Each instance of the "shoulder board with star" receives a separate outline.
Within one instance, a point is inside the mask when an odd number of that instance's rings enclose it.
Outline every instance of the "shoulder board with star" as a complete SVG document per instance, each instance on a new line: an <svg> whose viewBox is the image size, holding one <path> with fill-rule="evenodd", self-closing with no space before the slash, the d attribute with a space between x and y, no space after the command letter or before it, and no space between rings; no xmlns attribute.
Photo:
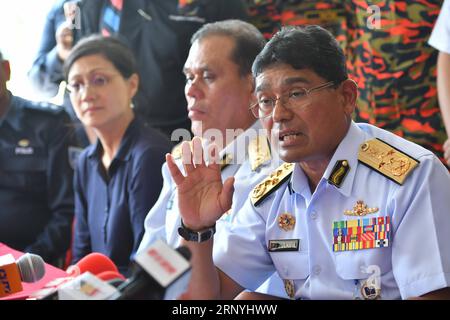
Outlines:
<svg viewBox="0 0 450 320"><path fill-rule="evenodd" d="M402 185L411 172L418 166L420 162L407 154L379 139L375 138L367 141L360 145L358 155L358 161L374 170L398 184Z"/></svg>
<svg viewBox="0 0 450 320"><path fill-rule="evenodd" d="M287 181L290 177L294 168L294 163L284 163L273 172L263 181L256 186L253 190L251 194L251 202L255 207L262 203L264 199L265 199Z"/></svg>
<svg viewBox="0 0 450 320"><path fill-rule="evenodd" d="M256 170L262 165L268 161L272 159L270 146L266 136L260 135L250 141L248 148L249 159L252 171Z"/></svg>

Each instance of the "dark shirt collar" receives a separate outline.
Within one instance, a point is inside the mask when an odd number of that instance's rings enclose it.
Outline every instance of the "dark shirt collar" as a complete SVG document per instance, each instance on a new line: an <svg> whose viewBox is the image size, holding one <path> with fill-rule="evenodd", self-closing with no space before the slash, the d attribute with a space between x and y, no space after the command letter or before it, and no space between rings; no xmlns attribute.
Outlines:
<svg viewBox="0 0 450 320"><path fill-rule="evenodd" d="M117 160L123 161L127 161L130 159L131 155L129 151L131 149L134 139L138 136L139 132L140 121L135 117L130 123L128 127L125 132L120 144L119 149L112 162L114 162ZM101 157L101 153L103 148L99 139L97 139L95 146L92 147L88 153L88 157L91 159L95 158L100 161Z"/></svg>
<svg viewBox="0 0 450 320"><path fill-rule="evenodd" d="M9 123L16 131L20 131L22 129L21 122L22 122L21 117L23 106L23 102L21 98L16 97L13 95L8 91L9 97L9 104L7 107L6 113L0 122L0 126L5 122Z"/></svg>

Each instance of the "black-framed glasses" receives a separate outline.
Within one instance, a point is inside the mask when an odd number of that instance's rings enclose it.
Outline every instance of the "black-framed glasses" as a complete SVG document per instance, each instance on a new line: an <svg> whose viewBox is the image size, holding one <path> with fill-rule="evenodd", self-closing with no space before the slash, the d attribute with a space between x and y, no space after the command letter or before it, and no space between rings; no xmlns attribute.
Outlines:
<svg viewBox="0 0 450 320"><path fill-rule="evenodd" d="M277 101L280 100L284 107L288 109L296 109L311 104L311 93L333 86L336 82L332 81L320 85L309 89L303 88L296 88L292 90L287 93L275 98L269 98L263 97L258 100L258 102L251 106L250 105L250 109L256 118L265 118L272 115L274 109Z"/></svg>

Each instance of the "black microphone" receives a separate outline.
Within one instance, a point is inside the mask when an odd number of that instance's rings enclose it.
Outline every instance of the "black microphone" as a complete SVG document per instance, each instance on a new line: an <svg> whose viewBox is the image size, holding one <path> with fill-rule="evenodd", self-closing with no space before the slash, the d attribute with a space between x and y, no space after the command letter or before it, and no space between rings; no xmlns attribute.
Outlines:
<svg viewBox="0 0 450 320"><path fill-rule="evenodd" d="M170 300L178 298L181 294L185 292L189 282L191 274L191 267L189 261L191 257L190 249L184 247L180 247L175 250L161 240L158 240L136 257L132 263L131 268L132 276L117 288L118 292L109 298L109 300Z"/></svg>

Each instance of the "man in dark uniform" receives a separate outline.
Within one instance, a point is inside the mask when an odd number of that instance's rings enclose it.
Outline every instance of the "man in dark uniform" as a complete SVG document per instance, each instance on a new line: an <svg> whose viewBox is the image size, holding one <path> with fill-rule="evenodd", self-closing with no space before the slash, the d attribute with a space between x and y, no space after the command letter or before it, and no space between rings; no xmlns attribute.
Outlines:
<svg viewBox="0 0 450 320"><path fill-rule="evenodd" d="M12 95L6 88L6 83L10 76L10 69L9 62L3 59L0 52L0 241L15 249L40 255L46 262L61 266L61 261L70 245L72 224L74 208L72 183L73 171L69 163L70 135L69 118L65 111L60 107L47 104L37 104Z"/></svg>

